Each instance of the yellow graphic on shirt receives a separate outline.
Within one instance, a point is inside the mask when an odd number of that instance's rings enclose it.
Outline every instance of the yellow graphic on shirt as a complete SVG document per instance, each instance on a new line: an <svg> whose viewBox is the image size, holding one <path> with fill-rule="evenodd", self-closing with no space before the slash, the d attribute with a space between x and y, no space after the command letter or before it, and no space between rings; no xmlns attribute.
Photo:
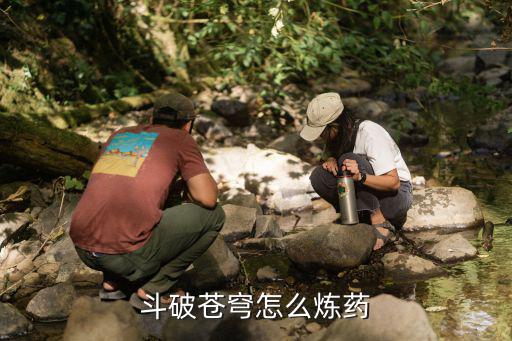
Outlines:
<svg viewBox="0 0 512 341"><path fill-rule="evenodd" d="M135 177L146 158L158 134L158 133L149 132L133 133L128 132L118 134L114 137L101 156L93 168L92 173L99 173Z"/></svg>

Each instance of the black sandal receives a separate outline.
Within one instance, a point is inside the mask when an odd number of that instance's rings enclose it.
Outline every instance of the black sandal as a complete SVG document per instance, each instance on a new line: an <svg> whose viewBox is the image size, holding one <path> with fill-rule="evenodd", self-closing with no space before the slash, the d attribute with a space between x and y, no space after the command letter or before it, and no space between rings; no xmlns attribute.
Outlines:
<svg viewBox="0 0 512 341"><path fill-rule="evenodd" d="M119 290L108 291L103 288L101 288L99 292L99 298L102 300L110 301L111 300L117 300L124 299L127 297L125 293L123 291Z"/></svg>
<svg viewBox="0 0 512 341"><path fill-rule="evenodd" d="M386 222L375 224L370 225L374 228L373 233L377 239L381 239L383 242L383 244L381 248L383 247L390 242L395 241L396 239L396 230L394 226L388 221L384 221ZM390 233L387 235L382 234L377 228L379 228L378 227L387 229Z"/></svg>

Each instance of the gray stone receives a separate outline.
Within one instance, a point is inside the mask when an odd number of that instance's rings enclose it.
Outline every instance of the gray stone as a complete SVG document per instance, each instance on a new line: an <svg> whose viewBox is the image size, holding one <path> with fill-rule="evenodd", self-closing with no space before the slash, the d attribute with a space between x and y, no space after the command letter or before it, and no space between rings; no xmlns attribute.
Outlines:
<svg viewBox="0 0 512 341"><path fill-rule="evenodd" d="M404 253L393 252L385 255L382 260L384 266L385 276L392 279L395 282L403 282L423 280L427 278L440 275L444 273L443 269L428 260L410 254Z"/></svg>
<svg viewBox="0 0 512 341"><path fill-rule="evenodd" d="M434 245L430 248L425 251L428 255L441 262L448 263L460 261L470 259L476 257L477 253L477 249L467 240L459 234L454 234L449 236L448 236Z"/></svg>
<svg viewBox="0 0 512 341"><path fill-rule="evenodd" d="M251 208L255 208L258 215L263 214L262 209L257 200L256 196L252 193L244 189L238 188L232 188L227 191L221 194L219 200L222 205L231 204Z"/></svg>
<svg viewBox="0 0 512 341"><path fill-rule="evenodd" d="M286 252L289 258L294 262L303 267L316 269L323 268L334 271L340 271L346 268L356 266L361 264L369 258L376 240L371 226L365 224L351 225L327 224L302 233L298 234L287 242L285 246Z"/></svg>
<svg viewBox="0 0 512 341"><path fill-rule="evenodd" d="M13 267L17 265L25 259L25 256L16 248L11 248L7 247L3 249L2 250L2 256L3 260L1 260L0 266L0 270L6 270Z"/></svg>
<svg viewBox="0 0 512 341"><path fill-rule="evenodd" d="M248 108L247 104L237 100L219 100L213 102L211 106L212 111L213 111L220 116L225 118L230 126L242 127L250 125L250 117Z"/></svg>
<svg viewBox="0 0 512 341"><path fill-rule="evenodd" d="M455 231L463 229L474 229L483 225L483 217L481 208L473 193L469 190L457 187L438 187L434 188L417 189L413 191L413 206L408 210L407 220L403 227L404 232L423 231L437 229L447 232Z"/></svg>
<svg viewBox="0 0 512 341"><path fill-rule="evenodd" d="M439 66L440 71L446 74L455 74L455 76L462 74L468 75L472 75L475 70L475 66L476 58L473 54L473 56L464 56L449 58L444 60Z"/></svg>
<svg viewBox="0 0 512 341"><path fill-rule="evenodd" d="M287 211L307 209L312 207L311 196L314 192L310 182L309 177L312 167L309 163L304 162L298 157L271 149L260 149L250 143L247 148L237 147L228 147L204 150L203 155L206 163L216 181L226 188L243 188L258 196L258 202L277 213L283 213Z"/></svg>
<svg viewBox="0 0 512 341"><path fill-rule="evenodd" d="M278 238L283 236L283 233L280 228L276 218L274 215L259 215L256 219L255 226L255 230L254 237L258 238L263 237L274 237Z"/></svg>
<svg viewBox="0 0 512 341"><path fill-rule="evenodd" d="M238 259L228 247L221 235L220 234L204 254L199 257L193 264L193 268L186 272L186 279L188 279L193 287L202 289L211 288L216 288L237 277L240 271L240 265Z"/></svg>
<svg viewBox="0 0 512 341"><path fill-rule="evenodd" d="M130 305L124 301L117 301L113 303L106 303L98 301L92 298L83 296L77 299L73 305L63 336L64 341L112 340L134 341L143 340L146 336L141 327L138 317Z"/></svg>
<svg viewBox="0 0 512 341"><path fill-rule="evenodd" d="M424 310L418 303L401 300L390 295L384 294L368 299L369 315L368 319L363 319L358 317L352 318L339 319L335 321L326 329L308 336L305 340L310 341L335 341L369 340L392 341L402 340L433 341L438 339L430 324L427 316Z"/></svg>
<svg viewBox="0 0 512 341"><path fill-rule="evenodd" d="M381 120L384 115L389 112L389 105L383 101L375 100L369 98L361 97L349 97L343 99L343 102L346 107L352 110L356 113L358 118L363 119L367 119L377 121Z"/></svg>
<svg viewBox="0 0 512 341"><path fill-rule="evenodd" d="M73 302L76 298L76 292L72 284L62 283L51 287L40 290L31 300L28 304L26 309L29 314L34 317L35 320L42 321L57 321L66 320L69 315L70 314Z"/></svg>
<svg viewBox="0 0 512 341"><path fill-rule="evenodd" d="M31 226L33 228L39 233L43 234L43 236L47 236L57 224L62 225L65 231L69 231L70 222L72 213L77 204L80 199L81 195L79 194L67 194L65 197L60 219L58 223L57 223L61 201L60 197L55 199L53 203L48 207L43 210L40 214L37 221Z"/></svg>
<svg viewBox="0 0 512 341"><path fill-rule="evenodd" d="M340 77L334 80L329 79L327 80L320 80L314 87L315 92L335 92L339 93L342 97L358 95L366 93L371 90L371 84L367 81L362 79L356 78Z"/></svg>
<svg viewBox="0 0 512 341"><path fill-rule="evenodd" d="M22 314L12 305L8 303L4 303L0 302L0 339L4 339L11 338L28 334L33 328L32 324L28 321L26 317Z"/></svg>
<svg viewBox="0 0 512 341"><path fill-rule="evenodd" d="M477 73L494 67L498 67L505 64L506 62L508 51L504 50L483 50L477 52L476 57L475 68Z"/></svg>
<svg viewBox="0 0 512 341"><path fill-rule="evenodd" d="M469 146L474 150L481 149L485 149L491 152L499 152L508 155L512 155L512 134L508 134L508 130L512 125L512 106L505 110L494 115L487 120L484 124L477 127L468 137L467 141Z"/></svg>
<svg viewBox="0 0 512 341"><path fill-rule="evenodd" d="M0 244L9 237L17 231L24 225L32 221L30 214L24 213L8 213L0 215Z"/></svg>
<svg viewBox="0 0 512 341"><path fill-rule="evenodd" d="M501 85L504 81L510 80L511 76L511 69L507 66L496 67L488 70L483 71L475 78L480 82L486 84L486 85L497 86Z"/></svg>
<svg viewBox="0 0 512 341"><path fill-rule="evenodd" d="M29 202L25 202L18 207L22 208L40 206L46 206L45 200L40 188L32 183L28 182L18 181L1 185L0 186L0 199L5 199L9 196L17 192L21 186L25 186L30 193L29 196Z"/></svg>
<svg viewBox="0 0 512 341"><path fill-rule="evenodd" d="M279 274L278 270L272 267L267 265L257 270L256 276L259 282L269 282L277 280L279 278Z"/></svg>
<svg viewBox="0 0 512 341"><path fill-rule="evenodd" d="M256 209L229 204L223 206L226 216L225 222L223 227L220 233L224 236L225 240L228 242L233 242L242 239L251 235L253 231L254 226L256 219Z"/></svg>

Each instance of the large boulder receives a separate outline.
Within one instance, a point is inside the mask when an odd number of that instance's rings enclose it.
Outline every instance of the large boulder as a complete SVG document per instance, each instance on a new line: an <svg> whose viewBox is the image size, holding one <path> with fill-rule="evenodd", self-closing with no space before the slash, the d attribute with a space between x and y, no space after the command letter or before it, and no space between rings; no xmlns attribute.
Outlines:
<svg viewBox="0 0 512 341"><path fill-rule="evenodd" d="M64 230L69 231L72 213L78 202L81 196L80 194L67 194L64 199L62 209L60 208L61 204L61 198L56 198L52 204L40 213L38 219L31 227L44 236L48 236L52 230L57 226L62 226ZM61 215L59 220L59 211Z"/></svg>
<svg viewBox="0 0 512 341"><path fill-rule="evenodd" d="M419 303L401 300L393 296L385 294L381 294L368 300L369 314L368 319L363 319L359 317L351 318L339 319L333 322L327 329L311 335L304 340L311 341L377 340L384 341L412 340L419 341L433 341L438 339L430 324L427 315Z"/></svg>
<svg viewBox="0 0 512 341"><path fill-rule="evenodd" d="M456 77L460 75L466 75L470 77L472 76L475 70L475 66L476 58L473 54L469 56L463 56L448 58L441 62L438 68L442 72L449 75L454 74Z"/></svg>
<svg viewBox="0 0 512 341"><path fill-rule="evenodd" d="M285 245L285 249L288 256L292 261L301 266L308 269L315 269L322 268L334 271L340 271L347 268L356 266L361 264L367 260L371 253L376 240L371 226L365 224L351 225L327 224L299 234L287 241Z"/></svg>
<svg viewBox="0 0 512 341"><path fill-rule="evenodd" d="M220 234L204 254L194 261L192 268L186 272L185 280L188 280L193 287L202 289L211 288L216 288L237 277L240 271L240 266L239 262L227 245Z"/></svg>
<svg viewBox="0 0 512 341"><path fill-rule="evenodd" d="M73 305L63 336L63 341L83 341L94 340L103 341L112 340L135 341L142 340L145 336L139 324L139 319L130 305L124 301L117 301L113 303L104 303L89 297L84 296L77 299Z"/></svg>
<svg viewBox="0 0 512 341"><path fill-rule="evenodd" d="M382 120L384 115L389 112L389 105L383 101L362 97L350 97L342 99L345 106L355 112L358 118L371 120L376 121Z"/></svg>
<svg viewBox="0 0 512 341"><path fill-rule="evenodd" d="M281 230L277 220L274 215L259 215L256 219L254 237L258 238L261 237L274 237L278 238L283 236L283 232Z"/></svg>
<svg viewBox="0 0 512 341"><path fill-rule="evenodd" d="M6 339L25 335L29 333L33 328L32 324L28 321L26 317L22 314L12 305L8 303L4 303L0 302L0 339Z"/></svg>
<svg viewBox="0 0 512 341"><path fill-rule="evenodd" d="M231 242L248 237L252 234L256 220L256 209L229 204L223 206L226 218L223 226L221 232L227 242Z"/></svg>
<svg viewBox="0 0 512 341"><path fill-rule="evenodd" d="M231 204L251 208L255 208L257 214L263 214L262 208L261 208L255 195L247 190L239 188L232 188L222 193L221 194L219 200L222 205Z"/></svg>
<svg viewBox="0 0 512 341"><path fill-rule="evenodd" d="M73 286L67 283L62 283L54 286L42 289L31 299L26 308L27 312L37 321L59 321L66 320L71 311L72 305L76 297L76 292Z"/></svg>
<svg viewBox="0 0 512 341"><path fill-rule="evenodd" d="M455 234L448 236L432 246L427 248L425 252L428 255L441 262L447 263L460 261L470 259L476 257L478 251L469 241L459 234Z"/></svg>
<svg viewBox="0 0 512 341"><path fill-rule="evenodd" d="M203 155L206 163L216 181L225 187L245 189L259 197L261 203L278 212L288 212L312 207L311 198L316 195L309 180L310 173L312 166L295 156L271 149L260 149L250 143L247 148L237 147L229 147L204 150Z"/></svg>
<svg viewBox="0 0 512 341"><path fill-rule="evenodd" d="M462 229L472 229L480 227L483 223L483 216L481 208L473 193L469 190L457 187L438 187L434 188L417 189L413 191L413 205L409 210L407 216L407 220L403 227L404 232L413 232L437 229L447 232L456 231Z"/></svg>
<svg viewBox="0 0 512 341"><path fill-rule="evenodd" d="M503 50L483 50L477 52L476 57L475 68L477 73L492 68L498 67L506 64L507 56L509 51Z"/></svg>
<svg viewBox="0 0 512 341"><path fill-rule="evenodd" d="M510 80L511 76L511 69L507 66L500 66L488 70L482 71L476 78L477 81L484 84L492 86L498 86L505 82Z"/></svg>
<svg viewBox="0 0 512 341"><path fill-rule="evenodd" d="M27 213L8 213L0 215L0 245L8 238L21 228L23 226L32 221L32 217Z"/></svg>
<svg viewBox="0 0 512 341"><path fill-rule="evenodd" d="M403 282L423 280L427 278L443 274L444 273L443 269L436 265L431 261L410 254L404 253L393 252L385 254L382 260L384 267L385 276L392 279L395 282Z"/></svg>
<svg viewBox="0 0 512 341"><path fill-rule="evenodd" d="M220 116L226 119L228 125L239 127L244 127L250 125L250 117L248 107L246 103L236 100L220 100L212 102L211 110Z"/></svg>
<svg viewBox="0 0 512 341"><path fill-rule="evenodd" d="M484 125L479 125L476 130L469 134L467 141L469 146L474 150L483 150L491 152L499 152L508 155L512 155L512 134L508 133L508 131L512 126L512 106L505 110L494 115L487 120Z"/></svg>

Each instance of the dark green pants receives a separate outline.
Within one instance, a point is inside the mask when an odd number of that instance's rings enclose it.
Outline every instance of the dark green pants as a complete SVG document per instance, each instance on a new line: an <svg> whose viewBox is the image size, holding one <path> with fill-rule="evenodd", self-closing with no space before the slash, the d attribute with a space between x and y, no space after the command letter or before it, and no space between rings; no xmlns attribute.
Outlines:
<svg viewBox="0 0 512 341"><path fill-rule="evenodd" d="M130 253L112 255L91 253L76 247L78 255L87 266L97 270L103 271L106 277L115 278L121 277L131 282L140 282L144 290L151 293L164 293L172 287L193 261L203 254L215 240L225 221L225 213L219 204L213 209L207 209L192 203L186 203L166 209L163 213L162 219L155 227L148 241L140 248Z"/></svg>

